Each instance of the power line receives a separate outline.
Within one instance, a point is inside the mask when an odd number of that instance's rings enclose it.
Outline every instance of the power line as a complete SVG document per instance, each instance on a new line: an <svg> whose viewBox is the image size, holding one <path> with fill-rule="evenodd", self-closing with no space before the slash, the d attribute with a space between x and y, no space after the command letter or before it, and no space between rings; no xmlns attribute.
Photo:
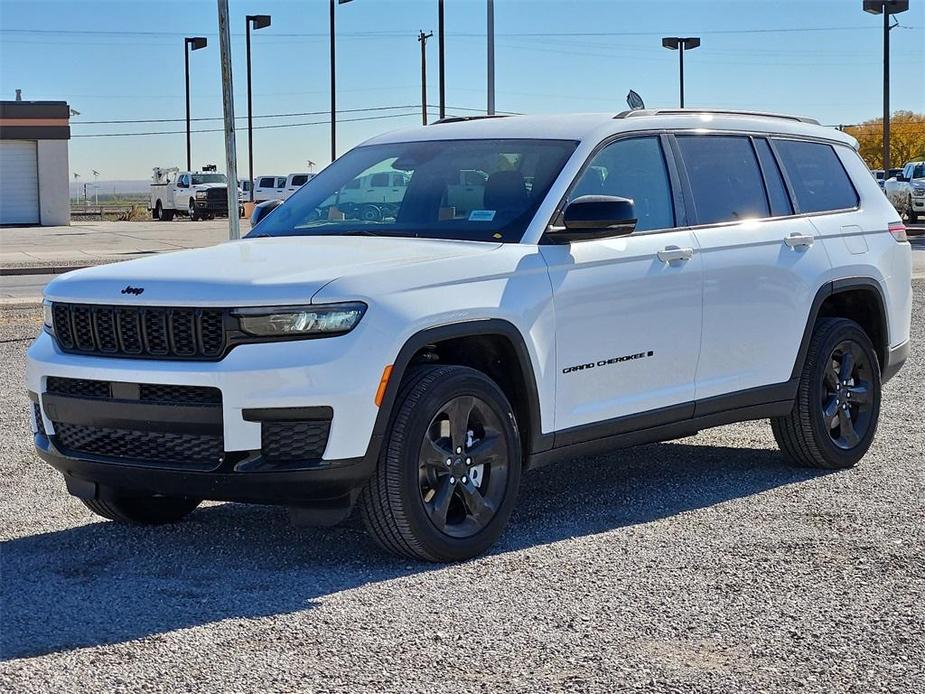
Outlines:
<svg viewBox="0 0 925 694"><path fill-rule="evenodd" d="M185 122L185 118L162 118L160 119L136 119L89 121L71 121L71 125L135 124ZM258 119L326 115L329 111L300 112L254 115L253 119ZM402 105L400 106L389 106L346 109L341 109L339 113L349 113L370 112L416 108L416 105ZM223 117L199 117L189 119L193 121L210 121L223 120ZM236 116L236 119L246 119L246 115Z"/></svg>
<svg viewBox="0 0 925 694"><path fill-rule="evenodd" d="M185 134L187 130L177 130L173 131L159 131L116 133L76 134L72 138L128 137ZM344 119L340 122L352 122L401 118L411 116L419 116L419 112L409 113L391 114ZM328 124L329 120L307 122L256 126L254 130L276 129ZM191 133L207 133L224 132L224 128L213 128L209 129L190 130ZM247 130L243 127L237 127L236 130Z"/></svg>

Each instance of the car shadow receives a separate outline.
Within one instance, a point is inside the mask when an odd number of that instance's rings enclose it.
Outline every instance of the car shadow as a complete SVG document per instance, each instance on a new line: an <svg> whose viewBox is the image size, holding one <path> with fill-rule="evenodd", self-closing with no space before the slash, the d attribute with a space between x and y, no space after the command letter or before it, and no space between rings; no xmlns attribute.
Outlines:
<svg viewBox="0 0 925 694"><path fill-rule="evenodd" d="M311 609L316 599L342 590L439 568L388 556L376 547L355 517L337 528L303 529L291 527L284 509L224 503L201 508L181 524L148 528L98 522L66 530L24 537L0 543L3 570L1 599L0 659L27 657L91 646L118 643L231 618L256 618ZM498 554L650 521L805 480L820 473L788 467L778 451L661 443L557 464L526 474L511 525L491 552Z"/></svg>

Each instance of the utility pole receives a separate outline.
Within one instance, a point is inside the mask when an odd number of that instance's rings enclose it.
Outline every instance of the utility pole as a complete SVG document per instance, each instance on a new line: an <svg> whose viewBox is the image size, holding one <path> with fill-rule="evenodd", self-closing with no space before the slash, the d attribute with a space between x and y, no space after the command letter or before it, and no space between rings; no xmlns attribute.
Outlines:
<svg viewBox="0 0 925 694"><path fill-rule="evenodd" d="M433 36L433 32L425 34L422 29L419 33L418 40L421 45L421 68L422 90L422 120L425 127L428 123L427 102L427 80L426 57L426 41Z"/></svg>
<svg viewBox="0 0 925 694"><path fill-rule="evenodd" d="M329 7L330 41L330 100L331 122L331 159L332 163L337 157L336 140L336 61L335 38L335 4L345 4L353 0L334 0L330 0Z"/></svg>
<svg viewBox="0 0 925 694"><path fill-rule="evenodd" d="M494 34L494 0L487 0L487 115L495 115L495 57Z"/></svg>
<svg viewBox="0 0 925 694"><path fill-rule="evenodd" d="M439 72L439 118L443 120L446 116L445 83L445 13L444 0L438 0L438 50Z"/></svg>
<svg viewBox="0 0 925 694"><path fill-rule="evenodd" d="M238 195L233 84L231 53L231 44L228 0L217 0L219 32L223 103L224 128L226 160L227 197L229 228L229 239L234 240L240 239L240 221L238 213L239 200Z"/></svg>

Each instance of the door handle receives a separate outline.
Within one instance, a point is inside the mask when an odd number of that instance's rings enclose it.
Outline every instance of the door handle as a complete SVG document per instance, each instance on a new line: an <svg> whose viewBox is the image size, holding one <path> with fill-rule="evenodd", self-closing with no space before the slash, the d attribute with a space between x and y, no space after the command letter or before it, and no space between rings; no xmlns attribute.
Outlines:
<svg viewBox="0 0 925 694"><path fill-rule="evenodd" d="M813 245L814 241L814 237L811 235L801 234L795 231L783 239L786 245L793 249L801 248L805 248Z"/></svg>
<svg viewBox="0 0 925 694"><path fill-rule="evenodd" d="M681 248L677 246L671 245L657 252L657 255L660 261L667 263L678 261L687 261L693 256L693 248Z"/></svg>

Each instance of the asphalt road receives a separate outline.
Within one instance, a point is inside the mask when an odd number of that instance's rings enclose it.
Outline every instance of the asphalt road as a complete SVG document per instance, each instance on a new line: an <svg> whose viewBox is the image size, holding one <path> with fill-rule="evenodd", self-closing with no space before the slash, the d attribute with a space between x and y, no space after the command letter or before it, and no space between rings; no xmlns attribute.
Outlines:
<svg viewBox="0 0 925 694"><path fill-rule="evenodd" d="M40 320L37 310L0 310L0 399L0 553L2 557L0 690L14 692L410 691L895 692L925 692L925 434L920 413L925 396L925 282L917 281L911 361L887 387L878 438L861 466L835 474L791 468L776 449L766 421L723 427L687 439L558 464L526 475L511 526L488 556L459 565L434 567L384 556L355 521L335 529L294 529L279 509L233 504L207 504L179 526L132 528L102 521L66 495L60 478L33 455L22 382L23 353Z"/></svg>

